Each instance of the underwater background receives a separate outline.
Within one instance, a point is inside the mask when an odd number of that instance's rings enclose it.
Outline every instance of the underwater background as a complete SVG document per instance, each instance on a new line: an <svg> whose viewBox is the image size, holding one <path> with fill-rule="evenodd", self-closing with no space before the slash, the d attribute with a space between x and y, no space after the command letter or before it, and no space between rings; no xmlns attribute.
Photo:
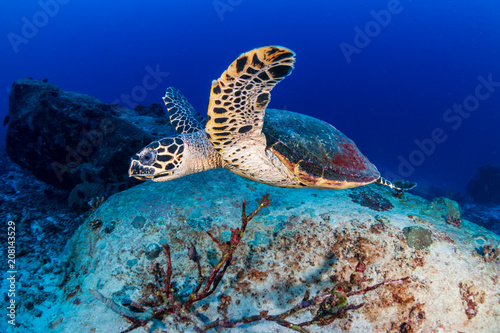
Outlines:
<svg viewBox="0 0 500 333"><path fill-rule="evenodd" d="M420 190L434 186L446 193L463 191L482 165L500 165L500 64L500 2L496 1L306 1L215 0L173 1L96 1L42 0L17 2L5 1L0 2L1 20L1 95L0 108L1 120L8 114L8 96L12 82L21 77L44 78L66 90L92 95L106 103L114 102L130 107L136 104L162 103L161 98L169 85L179 88L201 115L206 113L211 81L217 78L238 55L256 47L273 44L285 46L297 53L295 72L273 90L270 107L290 110L314 116L332 124L356 142L361 151L389 178L404 178L419 182ZM158 82L147 89L136 89L150 71L157 71ZM0 145L3 152L6 126L2 126Z"/></svg>
<svg viewBox="0 0 500 333"><path fill-rule="evenodd" d="M311 332L386 332L393 331L498 332L500 253L500 1L400 0L367 1L201 0L101 1L91 0L0 0L0 121L0 211L6 232L0 234L0 251L9 258L2 266L0 318L0 332L41 332L120 331L130 326L110 300L122 307L162 304L158 292L174 292L182 302L197 293L195 261L202 260L205 274L225 260L224 269L232 265L211 299L204 288L195 312L205 322L221 317L236 318L287 310L298 301L326 290L341 297L342 311L329 310L332 316L350 310L349 316L328 327L317 327ZM375 184L340 191L280 188L256 183L225 170L213 170L165 182L142 182L127 176L131 156L150 142L174 133L161 101L167 87L178 87L202 117L206 115L211 84L240 54L265 45L281 45L297 53L294 72L273 89L270 108L294 111L324 120L346 134L388 180L402 179L418 183L418 187L402 196ZM158 269L171 254L174 262L173 284L162 289ZM235 328L232 332L280 331L273 324L260 322ZM237 261L217 250L215 244L239 243ZM184 331L180 322L163 320L169 331ZM348 296L363 295L363 303L348 299L342 285L355 288ZM247 230L245 209L259 213ZM161 313L150 326L152 332L163 318Z"/></svg>
<svg viewBox="0 0 500 333"><path fill-rule="evenodd" d="M297 62L293 74L273 90L270 107L290 110L314 116L332 124L356 142L361 151L385 174L409 178L423 185L434 185L445 190L462 191L481 165L500 165L500 83L500 3L496 1L259 1L201 1L126 1L45 1L1 2L0 9L4 15L0 26L2 38L1 85L3 89L0 106L2 120L7 114L9 89L13 81L22 77L45 78L64 89L92 95L107 103L116 101L127 106L160 102L167 86L178 87L200 113L205 114L211 81L217 78L235 57L255 47L273 44L285 46L297 52ZM143 94L139 91L130 96L133 88L141 84L148 68L161 71L159 85ZM482 81L479 77L496 82L484 100L467 99ZM430 144L435 128L442 128L441 142ZM462 114L452 111L454 104L465 104L469 110ZM423 142L424 150L416 144L416 140ZM5 136L5 125L0 133Z"/></svg>

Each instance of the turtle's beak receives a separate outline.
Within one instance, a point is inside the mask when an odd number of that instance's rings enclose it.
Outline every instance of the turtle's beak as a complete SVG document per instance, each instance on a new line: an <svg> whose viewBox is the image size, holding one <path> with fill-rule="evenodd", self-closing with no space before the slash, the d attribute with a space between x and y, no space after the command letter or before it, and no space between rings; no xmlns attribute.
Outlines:
<svg viewBox="0 0 500 333"><path fill-rule="evenodd" d="M131 161L129 171L129 176L132 177L136 178L140 180L148 180L153 179L155 173L155 169L151 167L149 167L142 165L139 161L139 157L138 155L134 155L131 159Z"/></svg>

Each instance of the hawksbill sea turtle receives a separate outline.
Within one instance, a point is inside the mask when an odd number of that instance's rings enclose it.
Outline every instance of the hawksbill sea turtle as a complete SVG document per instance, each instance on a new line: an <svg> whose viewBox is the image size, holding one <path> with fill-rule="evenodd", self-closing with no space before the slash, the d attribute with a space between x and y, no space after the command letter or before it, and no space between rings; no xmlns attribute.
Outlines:
<svg viewBox="0 0 500 333"><path fill-rule="evenodd" d="M179 134L152 142L131 158L129 175L142 180L167 181L195 173L216 168L225 168L239 175L258 182L279 187L302 188L345 189L375 183L388 186L400 194L414 187L416 183L402 182L391 182L383 178L375 166L360 152L355 143L330 124L306 115L283 110L267 109L270 98L270 92L277 83L290 74L294 66L295 53L287 48L276 46L267 46L250 51L239 56L220 77L212 82L206 127L194 118L194 109L178 89L171 87L167 89L164 99L171 123Z"/></svg>

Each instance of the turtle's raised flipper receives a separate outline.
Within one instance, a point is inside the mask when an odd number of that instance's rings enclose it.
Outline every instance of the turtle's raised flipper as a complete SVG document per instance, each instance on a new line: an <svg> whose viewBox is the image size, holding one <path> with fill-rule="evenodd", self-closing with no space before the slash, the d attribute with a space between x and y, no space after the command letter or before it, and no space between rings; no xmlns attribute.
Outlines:
<svg viewBox="0 0 500 333"><path fill-rule="evenodd" d="M179 134L191 133L203 130L203 125L198 122L195 118L196 111L178 89L173 87L168 87L166 93L163 99L167 108L170 120L170 122Z"/></svg>
<svg viewBox="0 0 500 333"><path fill-rule="evenodd" d="M225 163L225 167L235 173L253 180L268 184L285 187L296 183L292 173L273 153L266 149L266 137L263 131L263 125L266 108L270 100L270 92L277 83L290 74L294 66L295 56L294 52L284 47L272 46L267 46L250 51L241 55L235 60L231 64L218 80L213 81L210 96L207 121L205 131L208 139Z"/></svg>
<svg viewBox="0 0 500 333"><path fill-rule="evenodd" d="M417 183L413 182L403 181L396 181L392 182L382 177L379 177L375 182L380 185L382 185L387 186L396 191L396 196L402 196L405 192L410 190L416 187Z"/></svg>
<svg viewBox="0 0 500 333"><path fill-rule="evenodd" d="M270 46L252 50L238 57L221 76L218 80L213 81L211 89L208 111L208 117L205 131L209 139L225 160L231 164L231 147L244 136L261 143L262 149L265 149L265 138L262 132L265 111L270 99L270 92L277 83L290 74L294 66L295 56L294 52L284 47Z"/></svg>

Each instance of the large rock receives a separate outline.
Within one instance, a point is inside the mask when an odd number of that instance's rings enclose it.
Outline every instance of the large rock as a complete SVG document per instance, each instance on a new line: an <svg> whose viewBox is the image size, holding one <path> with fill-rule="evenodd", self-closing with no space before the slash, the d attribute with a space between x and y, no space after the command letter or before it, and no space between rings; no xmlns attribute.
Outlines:
<svg viewBox="0 0 500 333"><path fill-rule="evenodd" d="M483 204L500 204L500 167L496 166L486 165L487 166L482 166L474 177L468 184L466 189L468 194L473 198L475 202Z"/></svg>
<svg viewBox="0 0 500 333"><path fill-rule="evenodd" d="M134 110L111 104L106 104L88 95L65 91L54 85L43 81L28 79L19 79L13 83L9 99L9 111L10 119L6 139L6 149L9 156L13 161L30 171L39 179L62 189L71 190L81 184L80 188L74 191L74 196L83 197L89 195L83 189L92 189L91 195L109 193L129 187L137 182L128 178L127 172L130 157L153 140L164 136L173 131L160 105L154 104L150 107L138 107Z"/></svg>
<svg viewBox="0 0 500 333"><path fill-rule="evenodd" d="M221 253L204 231L209 230L215 236L229 241L230 229L240 226L241 202L246 198L249 212L257 206L256 200L266 193L270 193L271 205L250 222L236 255L237 259L214 294L193 308L204 321L227 317L233 319L269 311L270 315L281 313L299 303L308 288L312 296L341 281L349 281L361 260L366 266L366 271L357 280L363 286L370 286L385 280L408 277L410 282L382 287L361 296L349 297L349 304L366 304L329 326L309 328L315 332L498 332L500 311L498 300L500 268L489 245L498 246L500 237L464 219L460 229L445 222L451 204L439 201L431 202L407 193L402 199L396 199L384 188L372 184L361 189L338 191L275 188L252 182L223 170L214 170L165 183L148 182L114 195L101 205L77 231L67 247L66 256L49 264L64 269L65 273L47 270L19 277L19 284L31 284L29 296L38 301L43 292L42 302L23 298L23 305L31 301L32 307L29 311L20 306L17 310L17 321L26 332L119 332L130 326L130 322L112 311L90 294L89 290L94 289L121 305L152 302L155 297L151 286L156 282L149 266L156 261L166 266L166 257L160 250L161 244L168 243L171 247L175 287L180 293L189 293L197 283L196 264L188 259L188 250L192 242L197 247L205 274L209 273ZM262 321L228 330L236 332L286 332L290 330L273 323ZM166 331L175 332L181 329L173 319L163 318ZM305 311L289 320L295 323L311 319L311 312ZM382 200L387 210L376 210L378 205L366 205L367 195L370 200Z"/></svg>

